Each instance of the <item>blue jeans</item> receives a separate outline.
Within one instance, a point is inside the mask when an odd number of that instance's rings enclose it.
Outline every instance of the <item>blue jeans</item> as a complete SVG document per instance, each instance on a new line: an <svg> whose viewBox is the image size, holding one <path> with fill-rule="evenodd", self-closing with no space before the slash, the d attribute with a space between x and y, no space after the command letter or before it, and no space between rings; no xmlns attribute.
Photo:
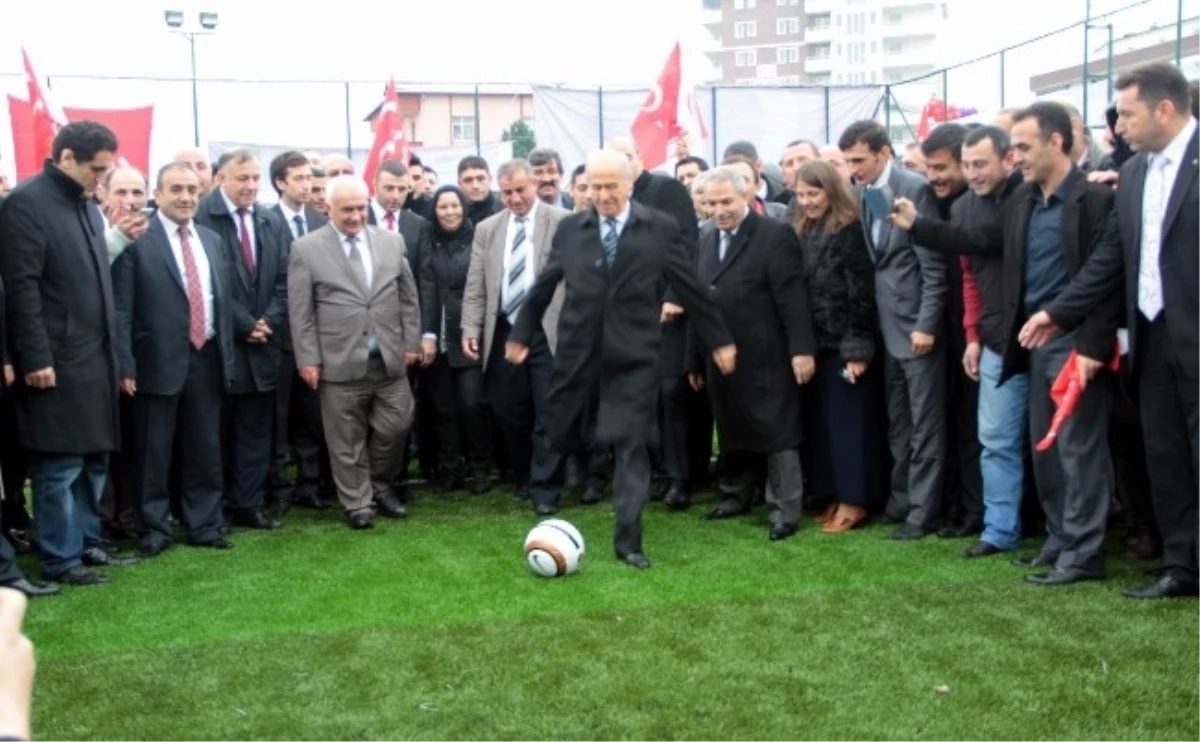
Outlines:
<svg viewBox="0 0 1200 742"><path fill-rule="evenodd" d="M1002 370L1002 357L987 348L983 348L979 365L980 381L978 412L978 437L982 448L981 457L984 509L984 529L981 540L998 548L1008 550L1017 548L1021 540L1020 514L1024 483L1024 453L1027 429L1028 399L1028 377L1024 374L1013 375L1001 386L997 386Z"/></svg>
<svg viewBox="0 0 1200 742"><path fill-rule="evenodd" d="M106 483L109 454L68 455L36 454L30 456L30 469L37 542L39 547L43 576L54 578L80 565L83 551L100 541L98 505Z"/></svg>

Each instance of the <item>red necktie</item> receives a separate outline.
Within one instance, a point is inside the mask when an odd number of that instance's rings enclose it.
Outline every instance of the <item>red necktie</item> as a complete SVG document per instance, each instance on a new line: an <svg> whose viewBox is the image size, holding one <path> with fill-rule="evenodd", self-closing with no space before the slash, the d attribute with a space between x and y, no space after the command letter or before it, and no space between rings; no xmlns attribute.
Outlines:
<svg viewBox="0 0 1200 742"><path fill-rule="evenodd" d="M395 232L396 222L395 213L390 211L385 215L386 226L387 230L391 232Z"/></svg>
<svg viewBox="0 0 1200 742"><path fill-rule="evenodd" d="M240 225L240 236L242 255L248 271L253 276L255 269L254 254L246 220L247 211L247 207L240 207L238 210Z"/></svg>
<svg viewBox="0 0 1200 742"><path fill-rule="evenodd" d="M180 242L186 277L186 287L189 310L189 339L193 347L198 350L203 347L206 341L206 324L205 309L199 273L190 243L189 230L185 227L179 227Z"/></svg>

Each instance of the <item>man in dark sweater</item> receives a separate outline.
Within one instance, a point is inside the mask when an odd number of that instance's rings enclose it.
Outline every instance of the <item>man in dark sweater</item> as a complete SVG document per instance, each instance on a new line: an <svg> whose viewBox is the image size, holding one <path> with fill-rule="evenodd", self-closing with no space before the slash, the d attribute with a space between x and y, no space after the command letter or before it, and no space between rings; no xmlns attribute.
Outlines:
<svg viewBox="0 0 1200 742"><path fill-rule="evenodd" d="M1003 257L1002 206L1022 181L1020 171L1011 171L1009 136L1001 129L989 125L968 132L963 142L961 164L971 190L952 204L949 224L917 216L916 208L904 200L898 200L894 224L912 232L914 240L935 250L963 254L959 261L963 271L963 320L967 343L962 359L965 373L979 381L978 434L982 448L981 461L984 509L984 530L980 540L962 554L974 558L1014 549L1020 544L1020 510L1024 481L1024 453L1029 381L1024 373L1015 374L1000 386L1004 340L1002 271Z"/></svg>

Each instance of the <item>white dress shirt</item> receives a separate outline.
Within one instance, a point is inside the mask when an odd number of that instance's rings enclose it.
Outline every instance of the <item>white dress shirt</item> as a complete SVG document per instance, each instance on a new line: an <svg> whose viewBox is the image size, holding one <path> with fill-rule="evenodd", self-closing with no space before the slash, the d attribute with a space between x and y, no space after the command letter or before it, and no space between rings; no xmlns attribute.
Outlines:
<svg viewBox="0 0 1200 742"><path fill-rule="evenodd" d="M506 232L502 265L500 307L507 306L509 290L518 291L522 288L527 295L532 288L536 278L537 267L533 243L535 235L536 216L540 200L535 198L533 207L524 216L525 240L515 254L512 248L518 231L517 216L510 212ZM522 254L525 256L525 268L517 283L510 287L508 281L510 268L517 262ZM507 318L510 322L515 324L515 316Z"/></svg>
<svg viewBox="0 0 1200 742"><path fill-rule="evenodd" d="M631 212L631 200L627 200L622 210L616 216L616 228L618 239L623 233L623 231L628 222ZM600 216L601 224L601 241L608 232L607 222L608 217Z"/></svg>
<svg viewBox="0 0 1200 742"><path fill-rule="evenodd" d="M1189 116L1187 123L1171 142L1159 153L1150 155L1144 186L1141 218L1142 222L1138 287L1138 304L1141 311L1149 320L1154 320L1162 310L1163 306L1160 254L1165 216L1173 188L1186 153L1187 146L1197 127L1196 121Z"/></svg>
<svg viewBox="0 0 1200 742"><path fill-rule="evenodd" d="M239 242L234 246L239 256L243 255L241 238L242 234L242 218L238 213L238 208L225 193L223 189L218 188L238 232ZM245 219L245 226L249 236L249 243L251 247L251 257L257 267L257 247L254 220L255 206L249 206Z"/></svg>
<svg viewBox="0 0 1200 742"><path fill-rule="evenodd" d="M180 230L185 229L188 233L190 247L199 277L205 313L205 339L211 339L216 335L215 324L212 273L207 254L193 222L182 226L167 218L160 209L156 214L163 226L168 238L173 256L186 294L188 279L182 248Z"/></svg>
<svg viewBox="0 0 1200 742"><path fill-rule="evenodd" d="M376 200L371 200L371 208L375 217L376 226L386 231L398 232L400 225L400 211L393 212L394 216L394 222L391 228L389 229L386 217L388 211Z"/></svg>
<svg viewBox="0 0 1200 742"><path fill-rule="evenodd" d="M303 206L299 212L292 210L282 199L277 203L293 235L293 237L297 239L307 234L310 230L305 212ZM299 217L304 225L304 231L302 235L298 230L295 219Z"/></svg>

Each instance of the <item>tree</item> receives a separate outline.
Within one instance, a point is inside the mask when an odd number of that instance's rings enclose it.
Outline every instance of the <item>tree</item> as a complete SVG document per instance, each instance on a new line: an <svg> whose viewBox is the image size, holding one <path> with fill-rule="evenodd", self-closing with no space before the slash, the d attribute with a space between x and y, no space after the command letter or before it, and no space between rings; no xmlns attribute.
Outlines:
<svg viewBox="0 0 1200 742"><path fill-rule="evenodd" d="M512 158L526 158L531 151L536 147L536 141L533 129L523 120L518 120L502 132L501 141L512 141Z"/></svg>

